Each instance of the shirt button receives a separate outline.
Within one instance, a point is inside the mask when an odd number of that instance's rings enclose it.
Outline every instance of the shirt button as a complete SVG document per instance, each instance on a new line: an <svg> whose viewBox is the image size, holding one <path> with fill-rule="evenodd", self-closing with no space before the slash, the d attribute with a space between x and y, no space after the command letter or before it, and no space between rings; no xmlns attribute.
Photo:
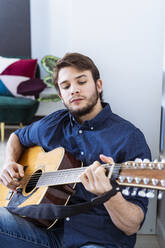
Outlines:
<svg viewBox="0 0 165 248"><path fill-rule="evenodd" d="M92 125L90 129L93 130L94 128Z"/></svg>
<svg viewBox="0 0 165 248"><path fill-rule="evenodd" d="M85 152L81 151L81 155L84 155L84 153Z"/></svg>
<svg viewBox="0 0 165 248"><path fill-rule="evenodd" d="M66 221L70 221L70 218L68 217L66 217Z"/></svg>
<svg viewBox="0 0 165 248"><path fill-rule="evenodd" d="M83 131L81 130L79 130L79 134L82 134Z"/></svg>

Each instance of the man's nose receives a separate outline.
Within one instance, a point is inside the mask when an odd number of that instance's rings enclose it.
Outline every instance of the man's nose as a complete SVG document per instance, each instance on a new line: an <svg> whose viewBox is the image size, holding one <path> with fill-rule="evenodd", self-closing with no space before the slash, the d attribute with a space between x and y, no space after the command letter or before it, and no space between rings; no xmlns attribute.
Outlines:
<svg viewBox="0 0 165 248"><path fill-rule="evenodd" d="M76 85L72 85L71 88L71 94L80 93L80 90L78 86Z"/></svg>

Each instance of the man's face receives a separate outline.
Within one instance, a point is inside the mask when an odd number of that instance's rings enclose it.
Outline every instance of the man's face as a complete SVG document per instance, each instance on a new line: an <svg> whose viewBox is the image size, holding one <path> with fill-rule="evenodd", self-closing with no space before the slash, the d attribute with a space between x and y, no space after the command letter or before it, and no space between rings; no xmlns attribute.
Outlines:
<svg viewBox="0 0 165 248"><path fill-rule="evenodd" d="M102 84L101 80L97 80L97 83L94 82L91 71L87 70L83 71L80 71L73 67L63 67L59 72L58 80L59 90L60 91L59 95L63 101L65 105L74 116L80 117L87 114L91 113L100 101L99 94L101 93L102 89Z"/></svg>

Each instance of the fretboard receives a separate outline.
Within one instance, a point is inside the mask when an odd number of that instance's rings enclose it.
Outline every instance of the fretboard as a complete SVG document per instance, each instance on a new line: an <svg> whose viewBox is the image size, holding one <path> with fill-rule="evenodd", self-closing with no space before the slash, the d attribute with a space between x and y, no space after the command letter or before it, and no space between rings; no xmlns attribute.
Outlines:
<svg viewBox="0 0 165 248"><path fill-rule="evenodd" d="M36 186L38 187L43 186L63 185L64 184L76 183L80 182L80 175L84 172L87 167L80 167L82 168L77 168L61 170L58 170L54 172L46 172L41 175L38 181ZM118 176L120 167L119 166L113 170L113 175L116 179ZM110 167L110 165L105 165L107 164L103 165L107 170L108 166Z"/></svg>

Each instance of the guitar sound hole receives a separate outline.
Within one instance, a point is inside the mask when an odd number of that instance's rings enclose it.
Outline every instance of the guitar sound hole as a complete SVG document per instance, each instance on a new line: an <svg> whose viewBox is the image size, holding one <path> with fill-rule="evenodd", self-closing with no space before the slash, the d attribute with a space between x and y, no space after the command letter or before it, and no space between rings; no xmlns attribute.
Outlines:
<svg viewBox="0 0 165 248"><path fill-rule="evenodd" d="M39 179L42 174L42 170L39 170L35 172L31 177L26 187L25 192L28 193L32 191L36 186L37 183Z"/></svg>

